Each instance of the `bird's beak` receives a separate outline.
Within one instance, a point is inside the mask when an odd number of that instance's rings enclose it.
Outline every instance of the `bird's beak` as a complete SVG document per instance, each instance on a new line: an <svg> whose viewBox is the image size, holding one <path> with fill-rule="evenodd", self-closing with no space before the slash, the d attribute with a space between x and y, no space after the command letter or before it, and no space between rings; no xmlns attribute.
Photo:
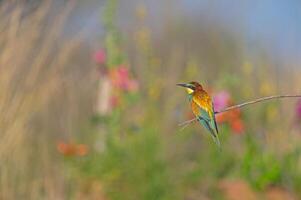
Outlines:
<svg viewBox="0 0 301 200"><path fill-rule="evenodd" d="M186 87L184 88L189 88L189 85L188 84L180 83L175 85L183 87Z"/></svg>

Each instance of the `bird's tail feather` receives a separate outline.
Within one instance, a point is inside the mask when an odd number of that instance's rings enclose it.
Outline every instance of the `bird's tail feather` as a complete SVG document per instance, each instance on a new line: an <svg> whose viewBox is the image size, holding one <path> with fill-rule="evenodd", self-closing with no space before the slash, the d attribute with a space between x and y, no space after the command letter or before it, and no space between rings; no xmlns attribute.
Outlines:
<svg viewBox="0 0 301 200"><path fill-rule="evenodd" d="M204 126L204 127L210 131L210 135L211 135L214 141L215 142L219 149L221 149L221 145L217 132L215 132L215 130L210 127L209 123L204 120L199 120Z"/></svg>
<svg viewBox="0 0 301 200"><path fill-rule="evenodd" d="M218 134L215 133L214 130L211 129L210 132L211 132L210 136L211 135L214 141L218 147L220 150L221 148L221 144L219 139Z"/></svg>

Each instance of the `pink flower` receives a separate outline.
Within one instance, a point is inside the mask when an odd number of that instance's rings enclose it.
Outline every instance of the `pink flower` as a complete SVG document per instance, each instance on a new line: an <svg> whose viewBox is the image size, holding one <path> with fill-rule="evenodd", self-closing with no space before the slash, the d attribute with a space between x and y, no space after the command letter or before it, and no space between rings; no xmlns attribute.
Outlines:
<svg viewBox="0 0 301 200"><path fill-rule="evenodd" d="M106 61L106 54L104 50L103 49L99 49L101 50L96 51L93 56L94 61L98 64L104 64Z"/></svg>
<svg viewBox="0 0 301 200"><path fill-rule="evenodd" d="M229 105L230 101L230 94L226 91L222 91L218 93L213 97L213 104L216 111L219 111L226 108Z"/></svg>
<svg viewBox="0 0 301 200"><path fill-rule="evenodd" d="M239 109L235 109L222 113L218 114L216 117L216 121L219 123L225 123L229 124L232 131L237 134L241 134L245 129L244 124L241 118L241 112ZM232 105L232 102L230 94L226 91L221 91L215 95L213 99L213 103L215 108L215 111L220 111L226 108L227 107Z"/></svg>
<svg viewBox="0 0 301 200"><path fill-rule="evenodd" d="M296 117L299 119L301 119L301 99L299 100L298 101L296 105Z"/></svg>
<svg viewBox="0 0 301 200"><path fill-rule="evenodd" d="M119 89L127 91L134 92L138 90L138 84L136 80L130 78L129 71L124 65L119 66L119 68L111 70L111 80L113 84L113 86Z"/></svg>

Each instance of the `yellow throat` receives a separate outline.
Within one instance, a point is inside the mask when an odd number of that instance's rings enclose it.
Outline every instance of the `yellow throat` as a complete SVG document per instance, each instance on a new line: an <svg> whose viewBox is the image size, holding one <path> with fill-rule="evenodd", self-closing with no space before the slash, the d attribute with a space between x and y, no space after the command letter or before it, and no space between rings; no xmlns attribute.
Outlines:
<svg viewBox="0 0 301 200"><path fill-rule="evenodd" d="M188 94L191 94L195 91L189 88L186 88L186 90Z"/></svg>

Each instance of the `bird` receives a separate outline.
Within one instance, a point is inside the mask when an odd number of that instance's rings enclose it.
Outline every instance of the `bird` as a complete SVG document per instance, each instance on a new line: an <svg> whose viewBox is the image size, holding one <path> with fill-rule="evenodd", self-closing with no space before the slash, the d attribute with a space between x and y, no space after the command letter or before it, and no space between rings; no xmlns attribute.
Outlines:
<svg viewBox="0 0 301 200"><path fill-rule="evenodd" d="M191 108L193 113L197 119L197 121L207 129L212 137L214 141L220 149L220 141L218 135L218 129L215 116L214 106L212 102L212 100L209 94L203 89L202 85L195 81L191 81L193 82L185 83L180 83L176 86L180 86L185 88L189 99Z"/></svg>

